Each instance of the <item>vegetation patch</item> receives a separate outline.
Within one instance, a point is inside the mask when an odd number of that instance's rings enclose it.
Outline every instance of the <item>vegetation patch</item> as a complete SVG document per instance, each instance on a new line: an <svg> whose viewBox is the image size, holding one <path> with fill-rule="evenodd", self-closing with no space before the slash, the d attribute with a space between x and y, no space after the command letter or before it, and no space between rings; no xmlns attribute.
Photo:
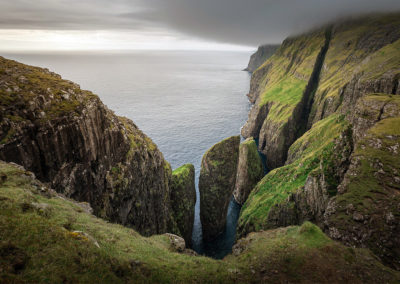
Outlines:
<svg viewBox="0 0 400 284"><path fill-rule="evenodd" d="M271 225L267 222L269 212L274 205L286 202L289 195L304 187L308 175L314 174L320 169L320 165L323 164L325 169L329 169L329 165L332 163L334 146L335 139L339 137L341 133L347 129L348 125L343 116L333 115L316 124L290 147L289 152L292 158L291 163L282 167L273 170L266 175L255 187L241 210L239 221L239 230L246 231L248 227L256 231L269 228Z"/></svg>

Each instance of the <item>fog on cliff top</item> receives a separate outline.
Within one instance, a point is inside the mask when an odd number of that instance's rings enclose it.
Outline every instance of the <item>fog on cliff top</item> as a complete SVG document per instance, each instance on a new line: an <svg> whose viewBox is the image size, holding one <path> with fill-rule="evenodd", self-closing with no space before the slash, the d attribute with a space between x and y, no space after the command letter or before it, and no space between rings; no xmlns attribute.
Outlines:
<svg viewBox="0 0 400 284"><path fill-rule="evenodd" d="M0 0L0 43L10 47L20 45L27 41L37 45L46 45L46 41L59 41L61 45L84 43L84 38L101 46L122 44L121 49L130 45L123 46L122 42L167 42L185 42L188 46L198 44L199 41L251 46L267 43L279 43L286 37L338 18L373 12L384 12L400 10L400 0L258 0L112 0L37 0L33 1L19 0Z"/></svg>

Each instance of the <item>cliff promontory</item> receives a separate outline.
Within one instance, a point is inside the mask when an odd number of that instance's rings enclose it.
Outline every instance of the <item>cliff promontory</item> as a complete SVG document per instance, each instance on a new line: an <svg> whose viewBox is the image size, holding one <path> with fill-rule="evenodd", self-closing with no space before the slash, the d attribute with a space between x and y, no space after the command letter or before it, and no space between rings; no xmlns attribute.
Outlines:
<svg viewBox="0 0 400 284"><path fill-rule="evenodd" d="M257 51L253 54L251 56L248 65L244 70L245 71L253 72L260 66L270 57L274 54L277 49L278 49L279 45L263 45L258 47Z"/></svg>
<svg viewBox="0 0 400 284"><path fill-rule="evenodd" d="M97 216L132 227L141 233L147 235L166 232L171 219L169 206L171 169L156 146L131 120L117 116L104 105L97 96L88 91L81 90L77 84L64 80L60 76L45 69L25 65L0 57L0 159L19 164L31 171L42 181L59 192L76 200L89 202Z"/></svg>

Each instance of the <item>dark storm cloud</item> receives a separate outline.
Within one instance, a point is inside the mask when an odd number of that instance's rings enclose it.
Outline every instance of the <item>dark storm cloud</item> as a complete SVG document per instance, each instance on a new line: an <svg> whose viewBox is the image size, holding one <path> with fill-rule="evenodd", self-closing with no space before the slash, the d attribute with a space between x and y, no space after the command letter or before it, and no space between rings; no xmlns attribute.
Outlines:
<svg viewBox="0 0 400 284"><path fill-rule="evenodd" d="M32 1L20 0L0 0L0 28L39 29L75 29L79 30L102 29L122 29L141 30L162 28L178 31L196 37L223 42L251 45L255 45L266 42L278 42L290 34L297 33L323 23L342 17L371 12L383 12L400 10L400 0L394 0L249 0L112 0L36 0Z"/></svg>

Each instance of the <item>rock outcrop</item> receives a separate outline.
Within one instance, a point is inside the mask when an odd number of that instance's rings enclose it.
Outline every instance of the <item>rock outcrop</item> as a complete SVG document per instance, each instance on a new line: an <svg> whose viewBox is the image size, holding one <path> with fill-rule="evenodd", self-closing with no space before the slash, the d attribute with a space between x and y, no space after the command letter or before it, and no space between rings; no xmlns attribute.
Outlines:
<svg viewBox="0 0 400 284"><path fill-rule="evenodd" d="M225 230L227 209L235 187L240 139L240 136L232 136L212 146L204 155L202 159L200 176L199 180L200 200L200 215L202 224L203 238L206 241L212 240Z"/></svg>
<svg viewBox="0 0 400 284"><path fill-rule="evenodd" d="M261 45L254 54L251 55L247 68L244 69L244 71L254 72L257 68L263 64L266 60L274 54L277 49L278 49L279 45Z"/></svg>
<svg viewBox="0 0 400 284"><path fill-rule="evenodd" d="M261 159L257 150L257 146L255 140L252 138L248 138L240 144L239 149L239 154L236 180L235 189L233 194L235 199L237 203L242 204L246 201L249 194L256 184L261 180L264 175L264 171Z"/></svg>
<svg viewBox="0 0 400 284"><path fill-rule="evenodd" d="M171 176L171 169L154 143L129 119L118 117L104 105L97 96L88 91L81 90L78 85L66 80L62 80L60 76L45 69L25 65L0 57L0 159L18 164L35 173L39 180L46 183L57 191L77 200L89 202L97 216L132 227L144 235L166 232L170 218L169 202L170 196L169 184Z"/></svg>
<svg viewBox="0 0 400 284"><path fill-rule="evenodd" d="M194 211L196 200L195 177L195 170L193 164L185 164L172 172L170 201L171 203L172 215L181 236L185 239L186 245L190 247L192 239L192 232L194 220Z"/></svg>

